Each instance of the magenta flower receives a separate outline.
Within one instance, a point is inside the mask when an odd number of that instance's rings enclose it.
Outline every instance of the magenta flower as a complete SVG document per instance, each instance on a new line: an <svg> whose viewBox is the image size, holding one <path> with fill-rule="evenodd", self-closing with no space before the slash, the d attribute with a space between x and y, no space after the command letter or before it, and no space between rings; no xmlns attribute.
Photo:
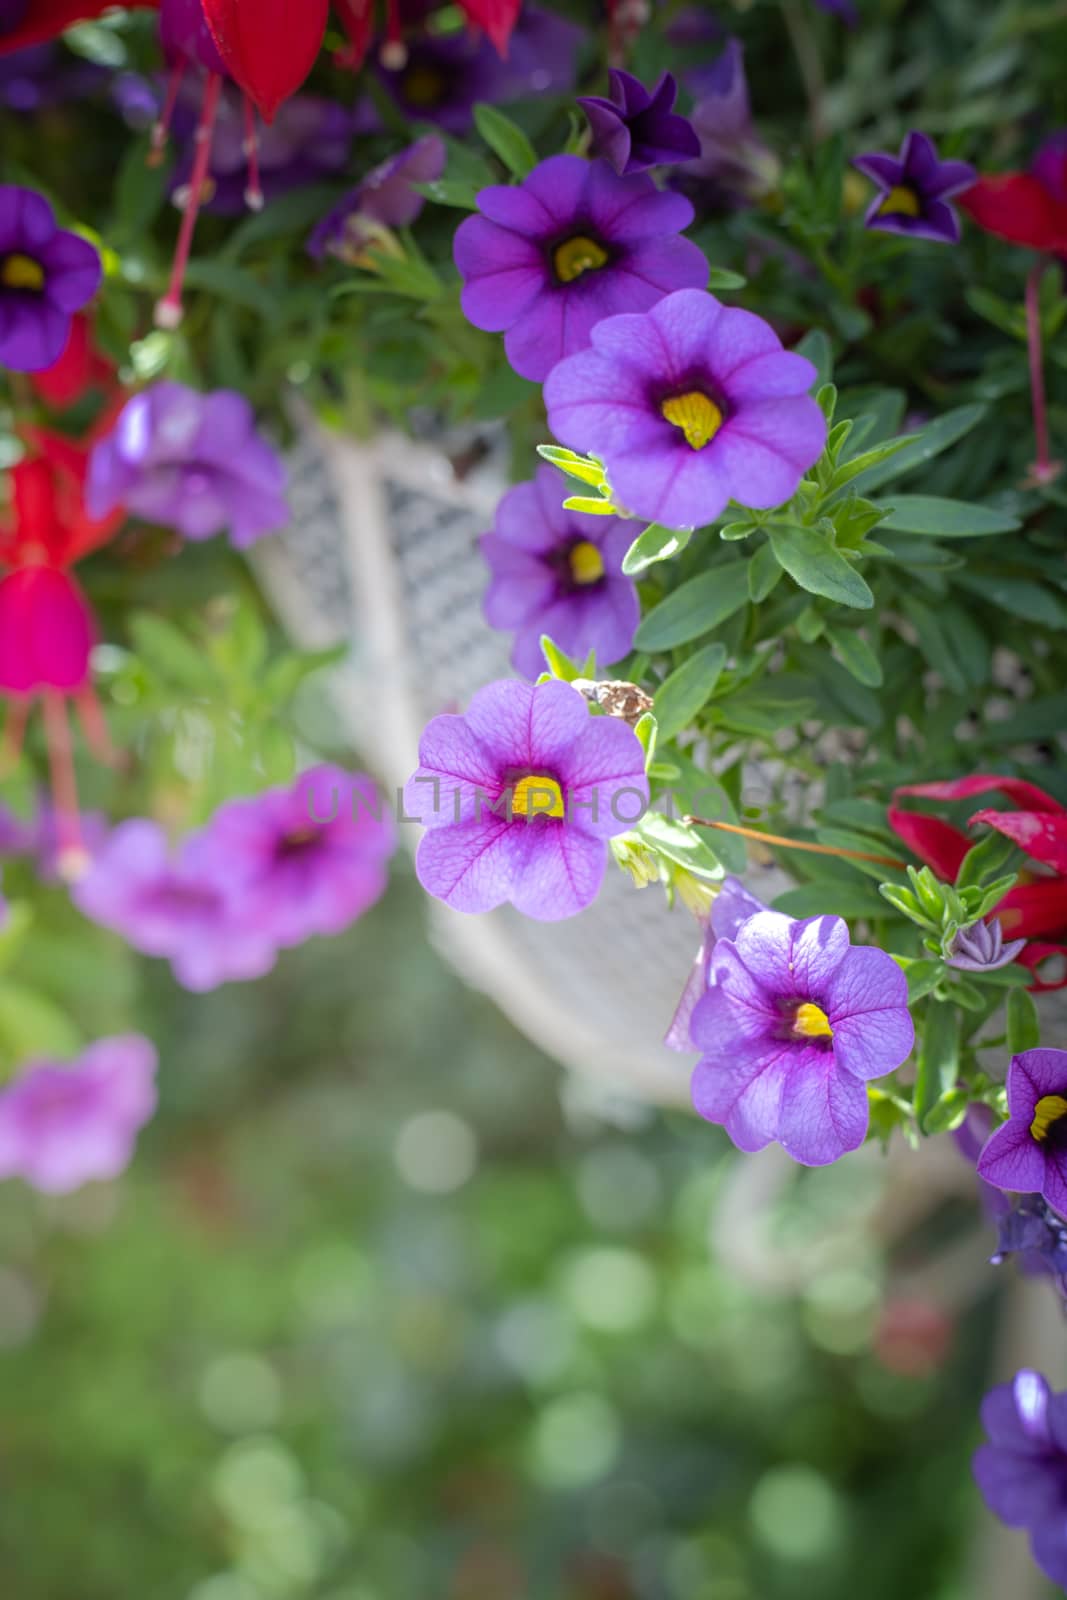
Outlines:
<svg viewBox="0 0 1067 1600"><path fill-rule="evenodd" d="M852 163L878 186L878 191L865 217L866 228L919 237L939 242L954 243L961 237L958 215L947 203L948 198L971 186L977 175L973 165L957 160L941 161L931 140L923 133L913 129L906 137L897 158L887 153L871 152L855 157Z"/></svg>
<svg viewBox="0 0 1067 1600"><path fill-rule="evenodd" d="M425 200L411 185L437 180L445 169L446 151L443 141L437 135L427 135L374 168L316 225L308 241L308 252L318 260L327 253L354 264L383 227L395 228L409 225L417 219Z"/></svg>
<svg viewBox="0 0 1067 1600"><path fill-rule="evenodd" d="M387 862L395 847L395 830L386 804L368 777L323 764L302 774L293 785L223 804L197 839L196 860L199 871L213 870L218 879L234 885L239 921L278 949L294 946L315 935L335 934L351 924L382 895L387 881Z"/></svg>
<svg viewBox="0 0 1067 1600"><path fill-rule="evenodd" d="M693 220L692 206L683 197L658 191L646 174L619 177L605 161L587 162L574 155L558 155L541 162L519 186L491 186L478 193L480 213L463 221L455 234L454 257L463 282L462 307L468 320L481 329L505 333L505 353L516 373L540 382L561 358L587 347L594 324L618 312L645 310L673 290L707 284L707 262L700 248L677 235Z"/></svg>
<svg viewBox="0 0 1067 1600"><path fill-rule="evenodd" d="M692 1079L693 1104L701 1117L723 1126L737 1147L751 1153L776 1140L795 1161L814 1166L828 1164L862 1143L868 1128L867 1082L885 1075L906 1060L914 1041L904 973L889 955L870 947L850 947L848 925L838 916L820 916L800 921L766 910L744 919L733 938L717 938L709 965L709 988L692 1013L692 1038L702 1053Z"/></svg>
<svg viewBox="0 0 1067 1600"><path fill-rule="evenodd" d="M417 852L416 870L424 889L459 911L482 912L510 901L522 914L549 922L573 915L593 902L603 878L609 838L626 831L648 806L643 747L629 724L609 717L593 717L579 691L555 679L536 686L507 679L478 690L464 715L439 715L428 724L419 745L420 766L404 790L405 812L427 828Z"/></svg>
<svg viewBox="0 0 1067 1600"><path fill-rule="evenodd" d="M173 855L163 830L150 820L135 819L118 824L71 892L75 904L90 919L118 932L131 946L145 954L169 960L177 981L189 990L202 993L230 980L256 978L269 971L275 960L275 947L268 931L256 925L241 903L239 875L203 846L199 837L194 835Z"/></svg>
<svg viewBox="0 0 1067 1600"><path fill-rule="evenodd" d="M85 499L91 516L102 517L123 504L131 514L173 529L189 540L200 541L228 529L232 546L241 550L286 524L289 514L285 498L286 472L281 458L256 428L253 412L243 396L225 389L204 395L175 382L162 381L133 396L122 409L111 431L98 442L91 453Z"/></svg>
<svg viewBox="0 0 1067 1600"><path fill-rule="evenodd" d="M772 508L790 499L807 469L818 459L827 437L824 414L807 392L817 374L810 361L784 350L772 328L753 312L725 307L709 293L686 288L666 297L645 314L611 316L592 330L592 348L563 360L552 370L544 387L549 426L563 445L601 457L616 501L634 515L678 529L705 525L717 518L731 499L746 507Z"/></svg>
<svg viewBox="0 0 1067 1600"><path fill-rule="evenodd" d="M58 228L50 203L36 191L13 185L0 185L0 364L19 371L37 371L51 366L62 354L69 337L73 315L93 298L103 276L98 250L80 235Z"/></svg>
<svg viewBox="0 0 1067 1600"><path fill-rule="evenodd" d="M593 649L600 667L616 662L629 651L641 613L635 585L621 573L622 558L642 527L639 523L569 511L562 508L560 476L549 466L540 466L533 481L517 485L505 494L498 505L494 530L480 541L492 574L484 605L486 618L493 628L517 630L511 660L518 672L535 679L545 668L539 640L545 633L571 657L581 662Z"/></svg>
<svg viewBox="0 0 1067 1600"><path fill-rule="evenodd" d="M998 1188L1012 1192L1040 1194L1056 1211L1067 1216L1067 1051L1053 1048L1032 1048L1013 1057L1007 1073L1008 1119L993 1133L977 1161L978 1176Z"/></svg>
<svg viewBox="0 0 1067 1600"><path fill-rule="evenodd" d="M609 71L610 97L578 97L578 103L585 110L593 135L593 153L608 160L617 173L623 175L693 159L700 154L700 141L687 119L673 110L677 96L677 84L670 72L664 72L651 92L629 72L613 69Z"/></svg>
<svg viewBox="0 0 1067 1600"><path fill-rule="evenodd" d="M65 1194L92 1179L113 1179L129 1165L139 1129L149 1120L156 1106L156 1052L148 1038L134 1034L100 1039L73 1062L34 1061L0 1093L0 1177L20 1176L41 1191Z"/></svg>
<svg viewBox="0 0 1067 1600"><path fill-rule="evenodd" d="M999 1386L985 1396L980 1413L989 1442L981 1446L972 1457L972 1471L988 1508L1008 1526L1028 1531L1032 1555L1038 1567L1056 1586L1067 1586L1067 1394L1051 1392L1048 1382L1039 1372L1023 1369L1010 1384Z"/></svg>

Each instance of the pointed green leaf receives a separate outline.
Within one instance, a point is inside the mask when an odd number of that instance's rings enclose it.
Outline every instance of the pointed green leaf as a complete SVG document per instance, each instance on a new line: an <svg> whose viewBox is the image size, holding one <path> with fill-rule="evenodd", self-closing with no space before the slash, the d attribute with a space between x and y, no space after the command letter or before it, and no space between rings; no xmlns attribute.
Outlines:
<svg viewBox="0 0 1067 1600"><path fill-rule="evenodd" d="M1016 531L1021 525L1018 518L990 507L933 496L917 495L894 495L892 499L892 507L882 526L889 530L945 538L981 537Z"/></svg>
<svg viewBox="0 0 1067 1600"><path fill-rule="evenodd" d="M716 641L702 648L669 675L655 694L655 713L662 739L670 739L690 725L712 694L727 657L726 646Z"/></svg>
<svg viewBox="0 0 1067 1600"><path fill-rule="evenodd" d="M768 529L776 559L800 587L845 605L866 609L874 605L874 596L864 579L826 537L814 529L793 525Z"/></svg>
<svg viewBox="0 0 1067 1600"><path fill-rule="evenodd" d="M692 536L692 530L671 530L654 523L644 529L631 545L623 558L622 571L625 576L636 576L656 562L674 557L684 551Z"/></svg>
<svg viewBox="0 0 1067 1600"><path fill-rule="evenodd" d="M579 455L563 447L545 444L537 445L537 453L568 476L597 487L604 482L604 473L602 465L594 460Z"/></svg>
<svg viewBox="0 0 1067 1600"><path fill-rule="evenodd" d="M639 626L635 639L636 648L645 651L660 651L688 642L715 628L748 601L747 562L737 561L713 568L687 581L650 611Z"/></svg>
<svg viewBox="0 0 1067 1600"><path fill-rule="evenodd" d="M480 101L473 108L474 120L480 136L512 174L521 180L527 176L538 163L537 154L525 133L508 117L491 105Z"/></svg>
<svg viewBox="0 0 1067 1600"><path fill-rule="evenodd" d="M882 667L870 645L855 630L835 627L828 627L827 634L838 658L849 673L861 683L872 688L879 688L884 681Z"/></svg>
<svg viewBox="0 0 1067 1600"><path fill-rule="evenodd" d="M954 1008L944 1004L933 1004L926 1009L914 1091L915 1114L921 1128L924 1124L925 1118L941 1098L955 1088L959 1065L959 1022Z"/></svg>
<svg viewBox="0 0 1067 1600"><path fill-rule="evenodd" d="M926 427L892 457L862 474L855 485L864 496L885 483L924 464L961 439L986 415L988 408L985 403L971 403L945 413Z"/></svg>

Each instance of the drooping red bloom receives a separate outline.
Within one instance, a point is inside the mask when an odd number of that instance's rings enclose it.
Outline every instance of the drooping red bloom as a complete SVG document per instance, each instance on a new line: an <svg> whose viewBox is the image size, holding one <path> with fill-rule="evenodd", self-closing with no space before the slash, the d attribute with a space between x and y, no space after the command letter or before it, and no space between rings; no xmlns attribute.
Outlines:
<svg viewBox="0 0 1067 1600"><path fill-rule="evenodd" d="M965 855L976 841L954 825L924 812L903 809L897 802L906 795L938 801L954 801L997 790L1017 807L1007 811L985 806L970 817L968 826L986 825L1015 842L1036 866L1021 873L1018 881L993 910L1007 938L1025 938L1030 942L1018 960L1035 974L1035 989L1067 987L1067 975L1052 984L1039 981L1035 972L1041 962L1054 955L1067 956L1067 808L1040 788L1016 777L976 774L956 780L898 787L888 811L889 824L911 850L946 881L953 882Z"/></svg>
<svg viewBox="0 0 1067 1600"><path fill-rule="evenodd" d="M214 42L229 74L254 103L266 121L271 122L280 104L301 86L309 74L323 42L329 8L329 0L202 0L203 8Z"/></svg>
<svg viewBox="0 0 1067 1600"><path fill-rule="evenodd" d="M336 56L337 64L356 71L366 58L376 33L377 0L335 0L335 10L349 40L348 48ZM501 56L506 56L511 35L519 18L523 0L457 0L472 29L484 31ZM382 64L391 70L401 70L407 62L406 27L419 25L425 20L426 8L424 3L411 4L409 0L384 0L384 23L380 53Z"/></svg>
<svg viewBox="0 0 1067 1600"><path fill-rule="evenodd" d="M511 33L517 23L523 0L460 0L461 7L471 24L482 29L500 54L505 56Z"/></svg>
<svg viewBox="0 0 1067 1600"><path fill-rule="evenodd" d="M985 176L959 196L957 202L979 226L1000 237L1045 253L1067 253L1067 133L1061 132L1052 137L1041 147L1028 170Z"/></svg>
<svg viewBox="0 0 1067 1600"><path fill-rule="evenodd" d="M74 315L67 344L59 359L50 367L27 374L28 380L41 399L54 410L62 410L74 404L91 388L109 389L115 378L114 367L94 348L89 320L83 313Z"/></svg>
<svg viewBox="0 0 1067 1600"><path fill-rule="evenodd" d="M82 855L80 822L65 698L74 698L88 736L105 760L112 755L90 677L90 654L96 635L89 604L68 568L112 536L125 514L119 510L98 521L87 516L83 500L88 453L62 436L35 429L28 437L36 453L11 469L11 508L8 520L0 525L0 567L7 569L0 579L0 695L11 701L3 735L7 761L17 757L32 704L39 696L43 710L61 855L72 871Z"/></svg>
<svg viewBox="0 0 1067 1600"><path fill-rule="evenodd" d="M0 55L8 54L52 39L77 23L97 18L107 11L115 8L115 0L29 0L25 13L18 25L6 32L0 33ZM160 0L125 0L131 8L156 8Z"/></svg>

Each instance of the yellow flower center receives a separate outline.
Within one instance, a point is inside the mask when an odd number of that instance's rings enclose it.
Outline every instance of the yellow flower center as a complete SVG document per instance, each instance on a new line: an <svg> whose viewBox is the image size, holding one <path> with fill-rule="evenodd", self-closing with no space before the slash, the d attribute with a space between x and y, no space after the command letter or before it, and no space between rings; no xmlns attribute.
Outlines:
<svg viewBox="0 0 1067 1600"><path fill-rule="evenodd" d="M553 260L556 276L562 283L570 283L589 271L600 269L609 261L608 252L595 240L583 235L576 235L557 246L553 252Z"/></svg>
<svg viewBox="0 0 1067 1600"><path fill-rule="evenodd" d="M688 444L695 450L700 450L710 442L722 425L724 419L721 410L708 396L699 391L691 391L662 401L660 409L665 420L682 431Z"/></svg>
<svg viewBox="0 0 1067 1600"><path fill-rule="evenodd" d="M403 96L413 105L427 107L435 106L443 97L445 83L443 75L429 66L414 66L403 78Z"/></svg>
<svg viewBox="0 0 1067 1600"><path fill-rule="evenodd" d="M918 217L921 209L918 195L913 188L907 185L899 185L891 188L879 208L878 216L899 215Z"/></svg>
<svg viewBox="0 0 1067 1600"><path fill-rule="evenodd" d="M1059 1095L1042 1096L1037 1102L1030 1128L1031 1137L1040 1142L1046 1140L1053 1125L1067 1116L1067 1099Z"/></svg>
<svg viewBox="0 0 1067 1600"><path fill-rule="evenodd" d="M559 783L549 776L532 774L521 779L515 786L512 797L512 815L562 817L566 816L562 792Z"/></svg>
<svg viewBox="0 0 1067 1600"><path fill-rule="evenodd" d="M45 272L38 261L27 255L16 252L7 255L0 259L0 285L8 289L40 292L45 286Z"/></svg>
<svg viewBox="0 0 1067 1600"><path fill-rule="evenodd" d="M604 575L605 569L601 551L596 545L588 541L579 541L569 551L569 563L571 575L574 583L580 586L587 586L598 582Z"/></svg>
<svg viewBox="0 0 1067 1600"><path fill-rule="evenodd" d="M793 1034L805 1038L833 1037L833 1032L826 1014L821 1008L813 1003L802 1003L797 1009L793 1021Z"/></svg>

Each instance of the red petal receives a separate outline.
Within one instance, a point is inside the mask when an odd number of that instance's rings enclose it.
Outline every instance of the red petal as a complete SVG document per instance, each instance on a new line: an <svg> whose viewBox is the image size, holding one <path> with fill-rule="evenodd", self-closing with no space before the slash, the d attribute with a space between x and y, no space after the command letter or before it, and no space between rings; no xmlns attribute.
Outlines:
<svg viewBox="0 0 1067 1600"><path fill-rule="evenodd" d="M1031 938L1046 934L1067 933L1067 878L1040 878L1024 883L1017 883L995 907L995 913L1007 938Z"/></svg>
<svg viewBox="0 0 1067 1600"><path fill-rule="evenodd" d="M1012 812L983 809L970 818L969 826L984 823L1019 845L1029 856L1061 873L1067 873L1067 815L1044 812Z"/></svg>
<svg viewBox="0 0 1067 1600"><path fill-rule="evenodd" d="M1013 777L984 774L975 774L961 779L898 787L894 792L894 800L903 794L945 800L963 799L994 790L1001 792L1023 809L1067 813L1067 809L1053 797L1035 785Z"/></svg>
<svg viewBox="0 0 1067 1600"><path fill-rule="evenodd" d="M915 855L946 881L953 882L964 857L973 843L962 831L938 818L892 806L888 810L888 820L891 827Z"/></svg>
<svg viewBox="0 0 1067 1600"><path fill-rule="evenodd" d="M329 0L202 0L205 16L219 53L233 79L252 99L267 123L272 120L280 104L298 89L308 77L322 44L328 16Z"/></svg>
<svg viewBox="0 0 1067 1600"><path fill-rule="evenodd" d="M47 405L60 411L73 404L92 386L105 384L113 375L113 368L93 349L88 318L79 313L72 320L70 336L62 354L52 366L27 375L32 386Z"/></svg>
<svg viewBox="0 0 1067 1600"><path fill-rule="evenodd" d="M506 55L509 39L519 17L522 0L460 0L461 7L473 25L483 29L501 56Z"/></svg>
<svg viewBox="0 0 1067 1600"><path fill-rule="evenodd" d="M1035 992L1047 992L1067 987L1067 971L1060 979L1050 982L1041 981L1037 970L1040 964L1052 957L1060 957L1067 958L1067 945L1053 943L1031 942L1017 959L1019 963L1024 966L1034 974L1035 981L1028 987Z"/></svg>
<svg viewBox="0 0 1067 1600"><path fill-rule="evenodd" d="M93 619L82 593L68 574L48 566L22 568L0 581L0 692L25 695L47 687L70 693L84 687L89 680L89 657L94 637Z"/></svg>
<svg viewBox="0 0 1067 1600"><path fill-rule="evenodd" d="M0 36L0 56L5 55L54 38L77 22L97 18L106 11L114 8L115 0L31 0L26 16L19 27ZM124 0L130 7L157 8L161 0Z"/></svg>
<svg viewBox="0 0 1067 1600"><path fill-rule="evenodd" d="M365 60L374 31L374 0L335 0L335 9L349 41L348 49L338 52L334 59L338 65L357 71Z"/></svg>
<svg viewBox="0 0 1067 1600"><path fill-rule="evenodd" d="M982 179L954 199L981 227L1000 237L1042 251L1067 251L1067 205L1056 200L1031 173L1008 173Z"/></svg>

